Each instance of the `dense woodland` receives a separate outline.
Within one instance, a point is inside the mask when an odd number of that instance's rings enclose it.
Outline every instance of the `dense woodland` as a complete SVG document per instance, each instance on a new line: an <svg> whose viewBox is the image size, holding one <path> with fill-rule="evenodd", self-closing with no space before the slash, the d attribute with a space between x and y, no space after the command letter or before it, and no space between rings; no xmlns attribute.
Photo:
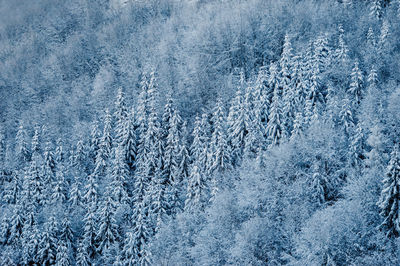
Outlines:
<svg viewBox="0 0 400 266"><path fill-rule="evenodd" d="M0 0L0 265L341 265L400 265L400 80L400 1L392 0L187 0L100 0L53 1Z"/></svg>

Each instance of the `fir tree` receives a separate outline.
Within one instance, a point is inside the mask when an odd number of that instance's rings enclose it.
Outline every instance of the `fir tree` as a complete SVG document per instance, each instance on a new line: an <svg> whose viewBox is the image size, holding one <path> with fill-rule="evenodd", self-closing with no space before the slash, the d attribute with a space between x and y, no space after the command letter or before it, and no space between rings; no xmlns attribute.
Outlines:
<svg viewBox="0 0 400 266"><path fill-rule="evenodd" d="M363 130L359 122L357 125L354 133L350 139L349 161L353 168L359 171L361 169L364 157L364 137Z"/></svg>
<svg viewBox="0 0 400 266"><path fill-rule="evenodd" d="M390 30L390 26L388 21L386 20L385 19L382 23L380 35L378 41L378 51L380 55L383 55L386 51L387 53L388 45L388 41Z"/></svg>
<svg viewBox="0 0 400 266"><path fill-rule="evenodd" d="M76 257L75 261L77 266L89 266L90 264L90 258L87 252L87 250L83 241L79 241L78 247L77 248Z"/></svg>
<svg viewBox="0 0 400 266"><path fill-rule="evenodd" d="M212 154L211 172L213 173L218 172L222 172L230 168L231 164L230 152L228 148L226 131L225 112L224 107L221 99L219 99L213 113L213 121L214 130L211 137L211 144L210 151Z"/></svg>
<svg viewBox="0 0 400 266"><path fill-rule="evenodd" d="M67 199L67 185L68 185L65 180L64 173L64 169L62 166L57 169L55 185L54 183L53 187L54 189L52 195L52 202L55 204L59 204L59 206L63 206L62 205Z"/></svg>
<svg viewBox="0 0 400 266"><path fill-rule="evenodd" d="M118 226L117 226L115 218L114 219L116 209L115 204L110 194L108 195L105 200L103 208L100 210L99 215L100 218L99 223L99 228L96 235L96 239L95 239L98 244L98 250L101 255L105 250L110 248L115 242L119 240Z"/></svg>
<svg viewBox="0 0 400 266"><path fill-rule="evenodd" d="M55 263L57 250L57 228L58 226L56 221L54 217L50 217L48 221L46 222L39 245L39 249L38 254L39 260L42 265L50 265Z"/></svg>
<svg viewBox="0 0 400 266"><path fill-rule="evenodd" d="M76 207L82 207L83 205L83 201L81 193L81 183L79 178L75 177L74 181L71 186L69 194L69 201L73 209L76 210Z"/></svg>
<svg viewBox="0 0 400 266"><path fill-rule="evenodd" d="M350 86L348 91L354 98L356 104L360 104L362 95L362 90L363 76L359 68L358 61L356 61L352 70L351 77L351 81Z"/></svg>
<svg viewBox="0 0 400 266"><path fill-rule="evenodd" d="M372 0L370 4L370 14L371 18L379 19L382 15L382 4L381 0Z"/></svg>
<svg viewBox="0 0 400 266"><path fill-rule="evenodd" d="M349 135L351 131L351 130L354 126L354 122L352 110L350 100L346 97L345 97L342 102L341 107L340 114L340 120L346 134Z"/></svg>
<svg viewBox="0 0 400 266"><path fill-rule="evenodd" d="M26 162L30 161L30 153L26 140L27 138L25 129L24 129L22 121L21 120L16 136L16 143L15 147L16 153L16 158L18 162L17 166L18 168L19 169L23 168Z"/></svg>
<svg viewBox="0 0 400 266"><path fill-rule="evenodd" d="M232 161L233 165L239 165L241 161L243 154L244 145L245 137L247 133L245 119L245 115L244 100L242 94L242 90L238 89L234 98L231 103L231 106L229 110L228 119L227 124L228 122L228 143L230 144L232 152ZM198 158L194 154L192 149L191 155L195 157L193 159ZM196 123L195 128L196 130Z"/></svg>
<svg viewBox="0 0 400 266"><path fill-rule="evenodd" d="M58 243L56 256L55 265L58 266L67 266L71 265L70 259L68 253L68 249L64 242L63 241L59 241Z"/></svg>
<svg viewBox="0 0 400 266"><path fill-rule="evenodd" d="M111 177L110 192L114 200L118 204L123 203L127 203L129 200L128 191L126 181L127 183L129 173L128 166L125 160L125 154L120 144L114 150L115 155L114 156L112 166Z"/></svg>
<svg viewBox="0 0 400 266"><path fill-rule="evenodd" d="M14 207L13 214L10 220L10 232L8 242L9 244L13 244L14 246L18 245L18 244L23 232L24 220L22 209L22 207L18 202Z"/></svg>
<svg viewBox="0 0 400 266"><path fill-rule="evenodd" d="M92 128L90 136L89 145L89 157L91 161L92 164L95 164L95 161L98 155L98 151L100 148L100 133L99 129L98 122L99 121L95 120L92 125Z"/></svg>
<svg viewBox="0 0 400 266"><path fill-rule="evenodd" d="M280 143L281 139L285 137L284 129L282 123L282 114L281 105L282 107L281 101L277 87L274 92L274 94L270 110L267 127L267 137L269 142L271 146L274 146Z"/></svg>
<svg viewBox="0 0 400 266"><path fill-rule="evenodd" d="M399 204L400 196L399 192L400 186L400 160L399 149L398 144L396 144L390 156L390 159L383 182L383 186L378 204L379 208L382 209L380 213L384 220L380 226L385 232L387 237L398 237L400 232L400 227Z"/></svg>
<svg viewBox="0 0 400 266"><path fill-rule="evenodd" d="M202 205L207 198L207 188L206 181L204 175L201 171L200 165L199 161L195 161L191 168L191 170L188 183L187 192L185 203L185 210L197 210L195 209L201 210L203 206Z"/></svg>
<svg viewBox="0 0 400 266"><path fill-rule="evenodd" d="M348 62L349 58L348 54L349 52L349 50L346 43L345 44L344 35L344 30L342 25L340 23L339 28L338 47L336 50L336 59L344 65Z"/></svg>
<svg viewBox="0 0 400 266"><path fill-rule="evenodd" d="M84 248L83 246L84 251L88 254L90 258L94 257L96 253L96 227L97 223L96 216L96 207L95 203L91 203L87 208L87 211L84 218L83 238L83 242Z"/></svg>
<svg viewBox="0 0 400 266"><path fill-rule="evenodd" d="M375 48L376 42L375 35L373 30L372 27L369 27L367 34L367 43L371 49Z"/></svg>
<svg viewBox="0 0 400 266"><path fill-rule="evenodd" d="M64 218L61 223L61 227L59 236L59 240L64 244L69 251L71 251L73 247L74 243L74 232L71 226L71 225L70 221L68 217L64 217Z"/></svg>

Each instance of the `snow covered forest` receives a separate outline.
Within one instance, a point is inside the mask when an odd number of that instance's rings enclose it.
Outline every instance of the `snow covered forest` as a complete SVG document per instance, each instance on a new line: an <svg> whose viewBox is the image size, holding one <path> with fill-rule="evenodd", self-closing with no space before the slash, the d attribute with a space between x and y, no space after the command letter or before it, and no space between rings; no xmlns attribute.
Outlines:
<svg viewBox="0 0 400 266"><path fill-rule="evenodd" d="M0 265L350 265L400 265L400 0L40 0L0 0Z"/></svg>

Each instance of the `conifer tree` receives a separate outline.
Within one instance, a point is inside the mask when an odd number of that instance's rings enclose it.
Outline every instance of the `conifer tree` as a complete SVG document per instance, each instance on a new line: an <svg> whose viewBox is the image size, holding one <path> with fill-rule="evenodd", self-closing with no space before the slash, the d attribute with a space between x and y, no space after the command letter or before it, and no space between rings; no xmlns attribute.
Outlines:
<svg viewBox="0 0 400 266"><path fill-rule="evenodd" d="M226 127L225 116L225 112L222 100L219 99L216 106L214 110L212 121L213 122L214 130L211 137L211 142L210 149L212 161L211 166L211 173L222 172L230 168L231 164L230 152L228 148L227 140Z"/></svg>
<svg viewBox="0 0 400 266"><path fill-rule="evenodd" d="M58 243L56 256L55 263L56 266L67 266L71 265L70 259L68 253L68 249L64 242L63 241L59 241Z"/></svg>
<svg viewBox="0 0 400 266"><path fill-rule="evenodd" d="M133 238L134 256L132 264L135 265L150 265L150 254L148 250L148 241L150 236L149 221L147 221L146 216L147 209L146 205L146 201L142 201L137 203L137 211L135 217L132 235ZM128 265L132 262L128 261L126 262ZM127 241L132 241L131 239Z"/></svg>
<svg viewBox="0 0 400 266"><path fill-rule="evenodd" d="M381 19L380 18L382 14L382 4L381 0L372 0L370 4L370 14L371 18L377 19Z"/></svg>
<svg viewBox="0 0 400 266"><path fill-rule="evenodd" d="M68 217L64 217L61 223L61 225L59 239L61 241L66 245L67 249L71 249L73 247L74 241L74 232L71 226L71 225L70 221Z"/></svg>
<svg viewBox="0 0 400 266"><path fill-rule="evenodd" d="M57 235L58 225L54 217L50 217L48 221L46 223L44 227L44 231L43 231L39 246L38 256L40 260L39 260L42 265L50 265L55 263L57 250Z"/></svg>
<svg viewBox="0 0 400 266"><path fill-rule="evenodd" d="M83 239L83 243L84 247L83 246L84 251L88 254L90 258L94 257L96 253L96 235L97 231L96 224L97 226L96 211L96 207L95 203L92 203L87 207L85 216L83 221L84 221Z"/></svg>
<svg viewBox="0 0 400 266"><path fill-rule="evenodd" d="M245 115L244 100L242 94L242 90L238 89L234 98L231 103L228 116L228 143L230 144L232 152L232 162L234 166L240 164L243 154L244 145L245 137L247 133L245 119ZM192 156L195 156L192 149Z"/></svg>
<svg viewBox="0 0 400 266"><path fill-rule="evenodd" d="M78 247L77 248L76 257L75 261L77 266L89 266L90 264L90 258L88 254L86 249L85 244L83 241L79 241Z"/></svg>
<svg viewBox="0 0 400 266"><path fill-rule="evenodd" d="M378 205L381 210L380 214L383 218L383 222L380 224L381 229L385 231L387 237L398 237L400 232L399 199L400 201L400 160L399 149L398 144L396 144L390 156L390 160L388 165L386 171L383 181L383 186L378 204Z"/></svg>
<svg viewBox="0 0 400 266"><path fill-rule="evenodd" d="M386 20L385 19L382 23L380 35L378 41L378 51L380 55L382 55L386 52L387 52L388 41L390 30L390 25L388 21Z"/></svg>
<svg viewBox="0 0 400 266"><path fill-rule="evenodd" d="M346 97L342 100L341 108L339 116L340 114L340 121L343 126L345 132L348 136L351 132L351 130L354 126L354 122L352 110L350 100Z"/></svg>
<svg viewBox="0 0 400 266"><path fill-rule="evenodd" d="M16 156L18 163L16 166L20 169L30 160L30 152L28 148L27 142L27 135L22 122L21 120L16 136L16 146L15 148L16 152Z"/></svg>
<svg viewBox="0 0 400 266"><path fill-rule="evenodd" d="M96 235L96 239L95 239L98 244L98 250L101 255L105 250L110 248L115 242L119 240L119 236L118 227L116 223L115 216L116 207L111 195L107 195L103 208L100 209L99 216L100 218L99 223L99 227Z"/></svg>
<svg viewBox="0 0 400 266"><path fill-rule="evenodd" d="M372 27L369 27L367 34L367 43L371 49L375 48L376 42L375 35L373 30Z"/></svg>
<svg viewBox="0 0 400 266"><path fill-rule="evenodd" d="M345 43L344 36L344 30L342 25L340 23L339 28L338 47L336 50L336 59L344 65L348 62L349 58L348 54L349 50L347 44Z"/></svg>
<svg viewBox="0 0 400 266"><path fill-rule="evenodd" d="M114 150L114 156L112 165L111 176L110 192L112 197L117 204L124 203L128 203L129 199L127 184L128 177L129 173L128 166L125 160L125 154L120 144Z"/></svg>
<svg viewBox="0 0 400 266"><path fill-rule="evenodd" d="M100 145L103 151L102 155L103 155L104 160L106 160L110 157L112 150L112 146L113 142L112 137L112 117L108 109L106 109L105 113L104 122L103 133L101 139L101 143Z"/></svg>
<svg viewBox="0 0 400 266"><path fill-rule="evenodd" d="M350 141L349 161L353 168L357 170L361 170L362 164L362 162L364 158L364 137L363 130L360 124L361 123L358 123L355 130L354 134L351 136Z"/></svg>
<svg viewBox="0 0 400 266"><path fill-rule="evenodd" d="M81 183L79 178L75 177L74 181L71 186L69 194L69 201L71 206L75 211L76 209L76 207L83 207L83 201L81 191Z"/></svg>
<svg viewBox="0 0 400 266"><path fill-rule="evenodd" d="M356 61L352 70L351 77L351 81L350 86L348 91L354 98L356 104L360 104L362 95L362 90L363 76L359 68L358 61Z"/></svg>
<svg viewBox="0 0 400 266"><path fill-rule="evenodd" d="M282 138L286 137L285 136L284 128L282 124L282 114L281 105L282 107L281 101L278 90L279 89L275 88L272 102L269 115L267 127L267 137L271 147L279 144Z"/></svg>
<svg viewBox="0 0 400 266"><path fill-rule="evenodd" d="M10 220L10 233L8 241L8 243L17 246L22 236L23 231L24 219L22 210L22 206L20 204L16 204L14 207L13 214Z"/></svg>
<svg viewBox="0 0 400 266"><path fill-rule="evenodd" d="M303 116L301 112L296 112L295 119L294 118L293 128L291 134L291 139L295 139L297 137L302 135L303 127Z"/></svg>
<svg viewBox="0 0 400 266"><path fill-rule="evenodd" d="M52 186L55 181L56 173L56 162L54 158L54 155L51 149L51 144L48 142L45 147L44 155L43 174L43 183L48 185L45 188L45 197L50 197L52 192L53 187Z"/></svg>
<svg viewBox="0 0 400 266"><path fill-rule="evenodd" d="M185 210L193 211L197 209L197 210L201 210L203 208L202 204L204 203L207 198L207 184L204 175L201 170L200 163L199 161L195 161L191 168L188 184L186 197L185 204Z"/></svg>
<svg viewBox="0 0 400 266"><path fill-rule="evenodd" d="M52 195L52 201L54 204L58 204L60 207L67 199L67 185L68 185L65 180L64 173L64 169L62 166L57 169L55 185L54 183L53 187L54 189Z"/></svg>
<svg viewBox="0 0 400 266"><path fill-rule="evenodd" d="M95 120L92 125L92 128L90 136L89 145L89 157L91 161L92 164L95 164L96 157L98 156L98 151L100 147L100 133L99 129L98 122L99 121Z"/></svg>

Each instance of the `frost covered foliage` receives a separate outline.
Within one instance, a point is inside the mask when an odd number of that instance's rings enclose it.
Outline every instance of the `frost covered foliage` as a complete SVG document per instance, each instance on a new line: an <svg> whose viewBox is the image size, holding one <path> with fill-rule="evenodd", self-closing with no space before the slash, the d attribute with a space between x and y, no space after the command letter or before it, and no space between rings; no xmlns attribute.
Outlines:
<svg viewBox="0 0 400 266"><path fill-rule="evenodd" d="M394 0L292 0L208 1L152 0L146 1L92 0L46 1L1 1L0 9L0 265L400 265L400 75L399 71L400 1Z"/></svg>

